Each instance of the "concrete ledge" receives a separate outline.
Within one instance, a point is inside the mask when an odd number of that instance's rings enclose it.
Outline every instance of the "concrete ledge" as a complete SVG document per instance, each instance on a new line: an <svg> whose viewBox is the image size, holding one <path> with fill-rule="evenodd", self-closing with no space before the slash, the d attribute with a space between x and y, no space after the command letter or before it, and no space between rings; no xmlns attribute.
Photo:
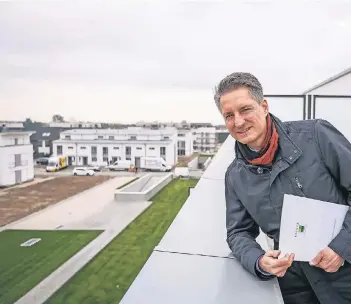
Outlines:
<svg viewBox="0 0 351 304"><path fill-rule="evenodd" d="M121 189L116 190L114 196L115 201L131 202L132 201L147 201L160 191L163 188L173 179L173 173L170 173L164 176L161 176L149 174L144 176L140 178L134 182Z"/></svg>

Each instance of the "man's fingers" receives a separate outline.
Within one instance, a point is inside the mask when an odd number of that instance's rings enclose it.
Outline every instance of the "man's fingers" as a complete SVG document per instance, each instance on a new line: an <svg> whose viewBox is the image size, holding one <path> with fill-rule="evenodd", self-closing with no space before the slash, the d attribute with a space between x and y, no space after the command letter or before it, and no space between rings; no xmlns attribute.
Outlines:
<svg viewBox="0 0 351 304"><path fill-rule="evenodd" d="M311 266L316 266L322 261L323 257L323 255L324 255L322 251L320 251L317 255L310 263Z"/></svg>
<svg viewBox="0 0 351 304"><path fill-rule="evenodd" d="M273 269L271 273L274 275L278 276L282 274L286 274L285 273L289 267L278 267L280 268L275 268L274 271Z"/></svg>
<svg viewBox="0 0 351 304"><path fill-rule="evenodd" d="M289 259L290 264L292 264L293 260L294 262L295 254L290 254Z"/></svg>
<svg viewBox="0 0 351 304"><path fill-rule="evenodd" d="M292 263L292 260L290 256L289 255L281 259L272 260L271 262L271 266L274 270L275 269L282 267L290 267Z"/></svg>
<svg viewBox="0 0 351 304"><path fill-rule="evenodd" d="M271 251L267 251L266 254L267 257L272 257L276 258L279 257L279 256L281 252L280 250L269 250Z"/></svg>

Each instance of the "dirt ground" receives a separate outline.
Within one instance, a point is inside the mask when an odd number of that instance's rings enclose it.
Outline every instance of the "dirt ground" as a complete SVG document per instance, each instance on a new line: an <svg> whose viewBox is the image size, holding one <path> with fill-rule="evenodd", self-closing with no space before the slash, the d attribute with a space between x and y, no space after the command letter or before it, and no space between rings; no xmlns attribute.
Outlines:
<svg viewBox="0 0 351 304"><path fill-rule="evenodd" d="M0 227L22 218L28 215L83 191L100 184L110 179L110 176L70 176L60 177L35 184L31 184L26 187L11 188L6 190L3 190L0 196Z"/></svg>

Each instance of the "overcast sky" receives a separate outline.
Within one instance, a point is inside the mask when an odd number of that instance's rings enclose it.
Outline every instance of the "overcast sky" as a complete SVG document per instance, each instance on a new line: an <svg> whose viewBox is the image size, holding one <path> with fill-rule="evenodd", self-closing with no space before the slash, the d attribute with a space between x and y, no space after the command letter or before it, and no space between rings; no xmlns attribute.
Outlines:
<svg viewBox="0 0 351 304"><path fill-rule="evenodd" d="M222 77L234 71L245 71L253 73L261 80L266 94L298 94L321 81L351 66L351 1L322 0L318 1L199 1L71 1L9 1L0 3L0 120L22 120L29 116L34 120L49 121L54 113L62 114L67 120L73 117L77 120L92 121L125 122L144 120L178 121L182 120L223 122L212 100L213 88Z"/></svg>

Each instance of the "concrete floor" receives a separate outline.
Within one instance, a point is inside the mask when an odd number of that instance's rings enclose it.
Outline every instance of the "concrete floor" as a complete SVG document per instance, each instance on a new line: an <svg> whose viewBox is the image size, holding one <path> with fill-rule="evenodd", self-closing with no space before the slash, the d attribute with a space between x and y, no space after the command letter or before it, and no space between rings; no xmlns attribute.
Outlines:
<svg viewBox="0 0 351 304"><path fill-rule="evenodd" d="M133 209L133 206L116 206L114 199L114 193L116 188L132 180L134 176L130 177L117 177L93 188L87 190L76 195L28 216L18 221L5 226L2 230L7 229L69 229L73 227L80 229L98 229L106 227L114 217L115 213L126 209Z"/></svg>

